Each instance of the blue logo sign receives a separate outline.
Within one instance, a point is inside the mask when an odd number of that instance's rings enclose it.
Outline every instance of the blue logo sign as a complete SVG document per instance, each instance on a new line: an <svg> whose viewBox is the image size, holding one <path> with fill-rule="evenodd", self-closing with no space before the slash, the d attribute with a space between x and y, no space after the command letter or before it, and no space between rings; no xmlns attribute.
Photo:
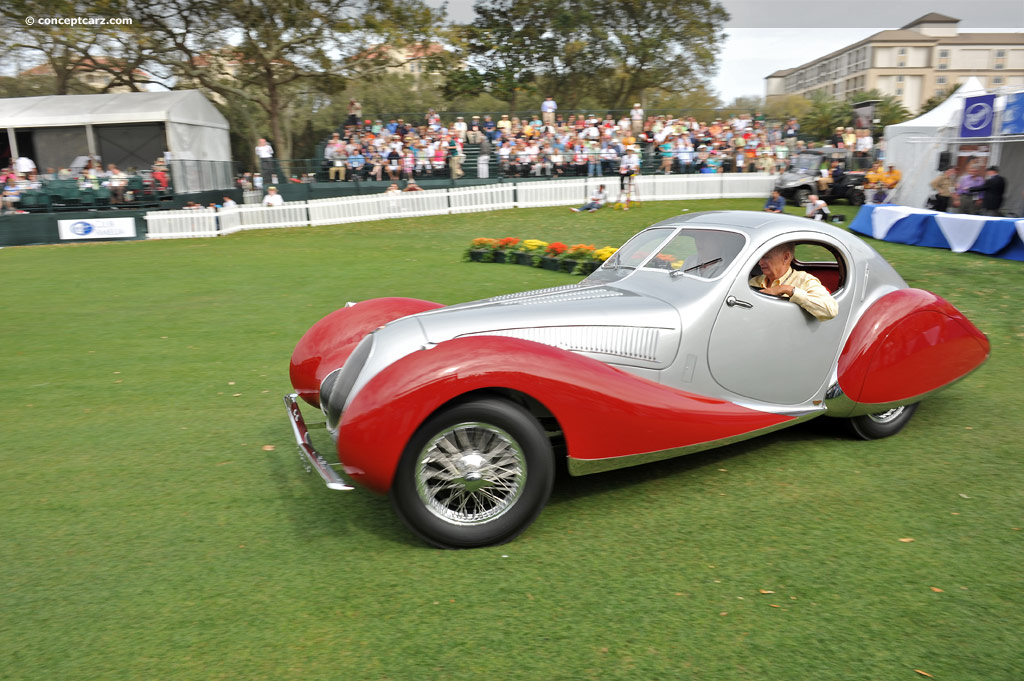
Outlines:
<svg viewBox="0 0 1024 681"><path fill-rule="evenodd" d="M992 135L993 129L995 95L984 95L965 98L963 117L960 132L960 137L988 137Z"/></svg>
<svg viewBox="0 0 1024 681"><path fill-rule="evenodd" d="M1018 92L1007 97L1007 101L1002 120L1001 133L1007 135L1024 134L1024 92Z"/></svg>
<svg viewBox="0 0 1024 681"><path fill-rule="evenodd" d="M94 228L92 224L86 221L79 221L72 224L70 228L73 233L78 236L86 236L93 232Z"/></svg>

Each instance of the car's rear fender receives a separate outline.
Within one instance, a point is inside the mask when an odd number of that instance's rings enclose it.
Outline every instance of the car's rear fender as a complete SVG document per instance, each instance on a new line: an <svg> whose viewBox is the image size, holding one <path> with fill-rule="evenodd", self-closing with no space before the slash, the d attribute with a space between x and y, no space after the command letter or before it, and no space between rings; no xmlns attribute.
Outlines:
<svg viewBox="0 0 1024 681"><path fill-rule="evenodd" d="M981 365L988 357L990 350L988 339L949 302L928 291L910 288L893 291L879 298L860 318L851 333L840 356L837 369L838 385L844 398L829 405L833 415L848 416L876 411L880 408L902 403L911 403L962 378Z"/></svg>
<svg viewBox="0 0 1024 681"><path fill-rule="evenodd" d="M404 448L419 426L441 406L469 392L492 389L512 391L532 397L559 423L570 459L597 460L680 448L729 438L785 423L793 417L745 408L732 403L680 391L634 375L585 356L527 340L496 336L476 336L456 339L404 356L374 376L352 399L341 420L337 442L339 457L349 477L381 493L388 490Z"/></svg>

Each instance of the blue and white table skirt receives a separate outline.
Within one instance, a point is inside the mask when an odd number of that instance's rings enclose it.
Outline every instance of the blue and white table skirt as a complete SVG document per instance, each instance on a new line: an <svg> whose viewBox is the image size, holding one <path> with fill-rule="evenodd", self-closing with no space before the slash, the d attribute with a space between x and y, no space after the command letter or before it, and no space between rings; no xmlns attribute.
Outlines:
<svg viewBox="0 0 1024 681"><path fill-rule="evenodd" d="M870 206L862 206L850 226L852 231L885 241L937 248L945 248L957 252L975 252L1000 258L1024 261L1024 219L951 214L904 206L883 204Z"/></svg>

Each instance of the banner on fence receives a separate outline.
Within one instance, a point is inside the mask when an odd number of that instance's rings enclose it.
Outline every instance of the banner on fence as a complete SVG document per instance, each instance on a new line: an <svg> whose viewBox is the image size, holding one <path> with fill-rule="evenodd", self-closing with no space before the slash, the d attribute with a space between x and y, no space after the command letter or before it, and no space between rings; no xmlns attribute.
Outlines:
<svg viewBox="0 0 1024 681"><path fill-rule="evenodd" d="M104 218L102 219L76 220L57 220L60 240L100 239L116 239L133 238L137 236L135 218Z"/></svg>

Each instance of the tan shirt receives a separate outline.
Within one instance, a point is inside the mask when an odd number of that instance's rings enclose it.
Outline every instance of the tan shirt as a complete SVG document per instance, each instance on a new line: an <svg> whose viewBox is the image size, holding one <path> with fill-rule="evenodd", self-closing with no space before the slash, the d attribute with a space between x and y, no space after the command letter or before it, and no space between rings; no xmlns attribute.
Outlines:
<svg viewBox="0 0 1024 681"><path fill-rule="evenodd" d="M820 321L826 321L835 317L838 312L838 304L817 278L810 274L790 268L782 277L770 283L766 283L766 276L762 274L750 279L749 283L751 287L758 289L768 288L779 285L789 285L793 287L793 294L788 298L800 306Z"/></svg>

